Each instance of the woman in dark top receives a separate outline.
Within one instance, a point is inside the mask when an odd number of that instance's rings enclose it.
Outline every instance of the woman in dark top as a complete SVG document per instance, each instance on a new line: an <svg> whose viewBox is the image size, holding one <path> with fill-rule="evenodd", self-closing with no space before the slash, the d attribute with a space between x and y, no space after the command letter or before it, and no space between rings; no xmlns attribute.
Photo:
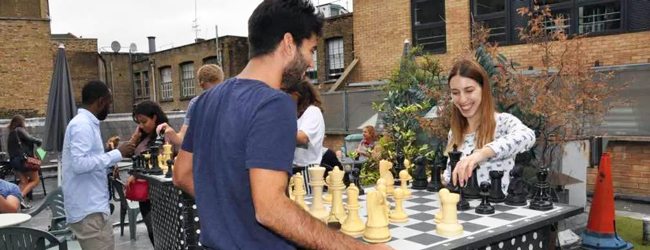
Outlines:
<svg viewBox="0 0 650 250"><path fill-rule="evenodd" d="M8 127L10 132L8 136L8 151L10 158L10 164L19 177L20 181L20 189L23 200L30 191L39 184L39 180L38 171L27 169L24 165L25 160L24 155L31 157L34 157L34 146L39 146L43 143L41 140L33 137L26 131L25 118L20 115L15 115L12 119Z"/></svg>
<svg viewBox="0 0 650 250"><path fill-rule="evenodd" d="M168 118L157 103L150 101L144 101L136 105L132 115L134 120L138 125L129 142L136 144L135 154L137 155L145 153L148 153L149 148L154 144L157 137L156 130L157 126L164 123L168 123ZM148 200L139 202L139 208L146 226L150 240L154 245L153 231L151 227L151 219L150 215L151 207L151 202ZM135 179L135 176L130 176L126 183L127 188Z"/></svg>

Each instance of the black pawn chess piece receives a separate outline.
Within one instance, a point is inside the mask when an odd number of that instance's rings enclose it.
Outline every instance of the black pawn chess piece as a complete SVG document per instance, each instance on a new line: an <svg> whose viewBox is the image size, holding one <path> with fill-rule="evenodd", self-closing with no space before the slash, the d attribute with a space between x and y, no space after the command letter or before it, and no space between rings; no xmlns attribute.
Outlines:
<svg viewBox="0 0 650 250"><path fill-rule="evenodd" d="M467 184L464 188L463 193L464 198L469 199L477 199L481 198L480 193L480 188L478 182L477 169L479 169L478 165L473 171L472 175L469 180Z"/></svg>
<svg viewBox="0 0 650 250"><path fill-rule="evenodd" d="M501 171L490 171L489 173L491 181L491 187L489 199L490 202L500 203L505 201L506 197L507 196L503 193L502 186L502 178L505 172Z"/></svg>
<svg viewBox="0 0 650 250"><path fill-rule="evenodd" d="M442 169L442 165L436 164L432 164L431 167L431 179L426 188L427 191L434 192L438 192L442 187L443 189L443 185L441 181L440 170Z"/></svg>
<svg viewBox="0 0 650 250"><path fill-rule="evenodd" d="M415 175L414 180L412 184L412 189L419 190L423 190L427 189L428 183L426 172L426 158L423 156L419 156L414 160L415 170ZM434 172L432 171L432 173L436 173Z"/></svg>
<svg viewBox="0 0 650 250"><path fill-rule="evenodd" d="M506 199L505 204L512 206L527 206L527 192L525 188L525 183L523 180L523 167L520 165L516 165L510 173L511 178L510 179L510 183L508 187L507 194L508 192Z"/></svg>
<svg viewBox="0 0 650 250"><path fill-rule="evenodd" d="M457 210L460 211L465 211L471 209L469 202L467 200L463 194L465 188L461 187L458 187L458 191L460 196L460 200L459 201L457 204Z"/></svg>
<svg viewBox="0 0 650 250"><path fill-rule="evenodd" d="M481 183L480 188L480 195L482 199L481 204L475 208L475 212L478 214L491 214L495 213L495 209L489 202L488 196L490 195L490 191L491 187L490 183L486 181L485 181Z"/></svg>
<svg viewBox="0 0 650 250"><path fill-rule="evenodd" d="M172 178L173 174L173 166L174 162L173 159L169 159L166 161L167 167L168 165L168 170L165 176L167 178Z"/></svg>
<svg viewBox="0 0 650 250"><path fill-rule="evenodd" d="M548 168L540 168L537 174L537 179L538 181L535 186L536 188L536 193L533 200L530 205L530 209L537 210L545 211L553 209L553 204L549 192L550 186L547 180L548 176Z"/></svg>
<svg viewBox="0 0 650 250"><path fill-rule="evenodd" d="M152 168L148 171L149 174L156 175L162 175L163 171L162 170L158 164L158 157L160 149L163 145L164 137L165 130L163 128L158 136L152 147L150 148L150 152L152 164Z"/></svg>
<svg viewBox="0 0 650 250"><path fill-rule="evenodd" d="M400 151L399 150L396 154L396 159L397 161L393 168L394 170L393 176L398 177L401 170L405 169L404 163L405 157L405 155ZM394 178L394 185L397 186L401 185L401 180L400 182L399 178Z"/></svg>

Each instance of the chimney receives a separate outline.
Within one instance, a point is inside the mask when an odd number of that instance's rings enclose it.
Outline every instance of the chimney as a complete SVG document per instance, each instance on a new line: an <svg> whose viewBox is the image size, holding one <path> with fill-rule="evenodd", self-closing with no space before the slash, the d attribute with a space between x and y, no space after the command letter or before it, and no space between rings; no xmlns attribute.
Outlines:
<svg viewBox="0 0 650 250"><path fill-rule="evenodd" d="M152 54L150 53L155 53L156 51L155 37L154 36L151 36L147 37L148 39L149 53Z"/></svg>

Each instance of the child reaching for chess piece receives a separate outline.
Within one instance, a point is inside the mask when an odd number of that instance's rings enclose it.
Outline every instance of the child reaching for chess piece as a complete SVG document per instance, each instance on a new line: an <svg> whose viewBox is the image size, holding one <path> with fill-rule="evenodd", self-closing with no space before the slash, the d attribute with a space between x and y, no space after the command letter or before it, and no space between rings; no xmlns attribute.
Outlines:
<svg viewBox="0 0 650 250"><path fill-rule="evenodd" d="M457 145L462 153L462 157L452 172L448 166L444 173L444 179L446 183L452 182L464 187L476 167L481 165L477 171L478 183L485 181L490 181L489 171L503 171L504 173L501 179L501 188L506 194L510 178L510 172L514 166L516 154L529 150L535 142L535 133L512 114L496 112L492 95L490 79L485 70L477 63L471 60L463 59L455 63L449 75L448 84L450 88L452 100L451 129L448 136L447 153L451 150L453 145Z"/></svg>

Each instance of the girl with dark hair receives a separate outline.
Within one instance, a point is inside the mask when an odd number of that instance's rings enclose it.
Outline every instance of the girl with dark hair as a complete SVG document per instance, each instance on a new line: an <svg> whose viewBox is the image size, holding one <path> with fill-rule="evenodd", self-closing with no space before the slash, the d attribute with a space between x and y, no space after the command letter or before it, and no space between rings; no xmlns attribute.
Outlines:
<svg viewBox="0 0 650 250"><path fill-rule="evenodd" d="M130 140L130 142L136 145L135 154L137 155L145 153L154 144L157 137L156 128L159 124L168 123L168 118L157 103L150 101L143 101L136 105L132 115L133 119L138 125ZM153 231L151 227L151 218L150 214L151 208L151 204L150 200L139 202L139 208L146 226L150 240L154 245ZM137 180L134 176L130 176L125 184L126 188L129 188L130 184Z"/></svg>
<svg viewBox="0 0 650 250"><path fill-rule="evenodd" d="M39 146L43 143L41 140L31 136L26 130L25 119L22 115L15 115L8 126L10 132L8 136L8 153L10 157L10 163L12 167L17 174L20 180L20 189L23 200L39 183L38 170L32 169L25 167L25 156L30 157L34 157L34 146ZM22 206L28 208L30 207L23 203Z"/></svg>
<svg viewBox="0 0 650 250"><path fill-rule="evenodd" d="M506 193L510 178L509 172L513 169L516 154L530 149L535 142L535 133L512 114L496 112L492 95L490 80L485 70L476 62L469 60L460 60L454 64L448 78L448 84L451 94L452 104L451 127L448 138L447 152L451 151L455 144L463 156L452 173L449 166L444 173L444 181L464 186L476 167L481 165L477 172L478 182L490 181L489 171L505 171L502 180L502 191Z"/></svg>

